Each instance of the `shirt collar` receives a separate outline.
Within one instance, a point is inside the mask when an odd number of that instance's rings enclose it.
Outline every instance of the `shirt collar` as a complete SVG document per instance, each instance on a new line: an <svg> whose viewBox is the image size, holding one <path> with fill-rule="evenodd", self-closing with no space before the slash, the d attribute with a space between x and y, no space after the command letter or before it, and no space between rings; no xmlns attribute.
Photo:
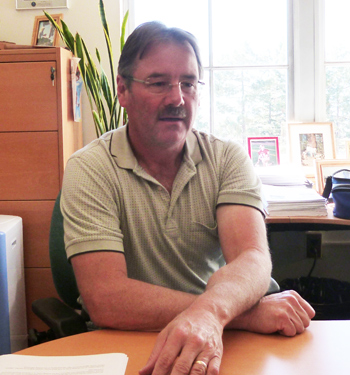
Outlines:
<svg viewBox="0 0 350 375"><path fill-rule="evenodd" d="M134 169L138 164L137 160L132 150L130 143L129 144L127 133L128 125L119 128L113 131L111 135L110 148L110 153L119 167L126 169ZM198 140L199 135L196 130L192 129L188 134L186 139L185 148L185 153L194 163L196 166L202 159L202 157Z"/></svg>

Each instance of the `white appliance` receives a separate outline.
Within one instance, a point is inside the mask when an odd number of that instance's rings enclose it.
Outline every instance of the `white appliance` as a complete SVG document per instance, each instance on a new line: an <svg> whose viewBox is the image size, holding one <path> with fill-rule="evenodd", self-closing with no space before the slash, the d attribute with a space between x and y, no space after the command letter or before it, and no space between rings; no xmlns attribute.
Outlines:
<svg viewBox="0 0 350 375"><path fill-rule="evenodd" d="M0 215L0 355L14 352L26 348L28 343L25 296L24 269L23 254L23 238L22 219L16 216Z"/></svg>

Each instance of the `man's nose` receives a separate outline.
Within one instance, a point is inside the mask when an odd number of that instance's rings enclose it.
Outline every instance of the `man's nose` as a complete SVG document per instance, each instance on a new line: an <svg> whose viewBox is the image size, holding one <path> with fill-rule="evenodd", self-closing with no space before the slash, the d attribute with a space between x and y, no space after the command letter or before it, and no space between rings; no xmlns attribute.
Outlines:
<svg viewBox="0 0 350 375"><path fill-rule="evenodd" d="M177 84L175 84L170 87L168 92L167 93L165 99L165 103L166 105L171 104L175 106L179 106L184 104L184 95L181 89L181 84L180 82Z"/></svg>

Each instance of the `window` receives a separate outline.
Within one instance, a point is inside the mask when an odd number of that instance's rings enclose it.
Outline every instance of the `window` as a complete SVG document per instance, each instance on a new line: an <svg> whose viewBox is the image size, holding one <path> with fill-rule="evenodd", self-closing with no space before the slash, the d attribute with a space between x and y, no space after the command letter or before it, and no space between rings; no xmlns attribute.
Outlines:
<svg viewBox="0 0 350 375"><path fill-rule="evenodd" d="M170 26L177 26L192 32L199 40L205 72L206 90L203 96L196 127L222 137L234 139L244 144L249 136L279 136L281 163L288 162L287 122L334 122L337 158L345 158L345 140L350 139L350 56L350 44L347 39L350 32L350 26L346 19L350 9L350 2L346 0L181 0L174 1L154 0L123 0L131 10L129 24L132 30L135 25L150 20L159 20Z"/></svg>
<svg viewBox="0 0 350 375"><path fill-rule="evenodd" d="M345 139L350 140L350 44L349 40L350 30L350 25L348 19L350 8L350 2L347 0L325 0L325 6L324 10L325 18L325 41L324 45L326 88L326 117L335 124L337 158L346 158L345 145Z"/></svg>
<svg viewBox="0 0 350 375"><path fill-rule="evenodd" d="M291 68L288 53L288 29L291 18L288 14L288 0L181 0L174 1L154 0L129 0L131 15L129 23L132 28L145 21L158 20L169 26L176 26L188 30L196 36L200 46L205 73L206 87L201 99L201 105L195 126L198 129L213 133L219 137L236 140L246 145L247 137L258 136L279 136L281 159L286 159L286 129L288 100L293 100L288 94Z"/></svg>

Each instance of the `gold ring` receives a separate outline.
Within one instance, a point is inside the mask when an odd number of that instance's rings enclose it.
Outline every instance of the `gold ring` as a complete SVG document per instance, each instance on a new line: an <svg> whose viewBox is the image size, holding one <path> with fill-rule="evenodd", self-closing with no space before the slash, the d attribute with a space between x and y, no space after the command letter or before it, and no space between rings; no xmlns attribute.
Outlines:
<svg viewBox="0 0 350 375"><path fill-rule="evenodd" d="M194 362L196 363L194 364L199 364L204 365L206 371L207 368L207 365L204 361L200 360L198 360Z"/></svg>

